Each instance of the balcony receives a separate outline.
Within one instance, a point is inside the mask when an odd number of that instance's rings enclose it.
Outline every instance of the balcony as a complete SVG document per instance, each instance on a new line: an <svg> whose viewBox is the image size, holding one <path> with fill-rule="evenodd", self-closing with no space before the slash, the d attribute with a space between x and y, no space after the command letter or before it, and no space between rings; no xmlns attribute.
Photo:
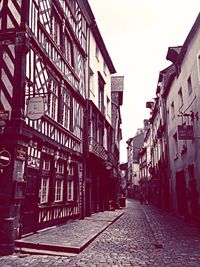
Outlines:
<svg viewBox="0 0 200 267"><path fill-rule="evenodd" d="M89 152L106 161L108 157L107 152L103 146L96 141L93 137L89 137Z"/></svg>

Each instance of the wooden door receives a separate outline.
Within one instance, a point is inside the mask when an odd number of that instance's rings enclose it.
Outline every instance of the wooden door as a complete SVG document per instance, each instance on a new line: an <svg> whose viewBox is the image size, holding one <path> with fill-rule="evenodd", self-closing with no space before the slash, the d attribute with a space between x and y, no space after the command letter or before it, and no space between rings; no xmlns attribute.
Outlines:
<svg viewBox="0 0 200 267"><path fill-rule="evenodd" d="M26 185L26 191L25 198L22 205L21 214L21 234L23 235L29 233L34 232L37 230L38 216L38 203L39 199L38 196L37 183L38 171L36 170L29 170L27 171L26 180L27 184Z"/></svg>
<svg viewBox="0 0 200 267"><path fill-rule="evenodd" d="M178 213L185 215L187 214L187 207L186 190L186 186L185 175L184 170L183 170L176 173L176 185L177 199Z"/></svg>

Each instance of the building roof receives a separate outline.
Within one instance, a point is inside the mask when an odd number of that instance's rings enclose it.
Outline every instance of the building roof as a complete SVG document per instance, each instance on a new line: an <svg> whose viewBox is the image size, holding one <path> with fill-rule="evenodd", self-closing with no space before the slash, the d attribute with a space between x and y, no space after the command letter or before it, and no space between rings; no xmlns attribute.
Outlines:
<svg viewBox="0 0 200 267"><path fill-rule="evenodd" d="M169 47L167 53L166 59L169 60L174 63L176 62L182 48L182 46L177 46L175 47Z"/></svg>
<svg viewBox="0 0 200 267"><path fill-rule="evenodd" d="M180 65L182 62L184 58L187 51L187 49L190 43L194 37L200 26L200 13L199 13L189 33L182 47L181 46L181 50L178 56L176 63L176 65Z"/></svg>
<svg viewBox="0 0 200 267"><path fill-rule="evenodd" d="M167 54L166 59L169 60L177 66L181 64L184 58L187 51L187 49L189 45L193 38L200 26L200 13L199 13L188 35L186 39L185 40L184 44L181 46L169 47L168 50Z"/></svg>

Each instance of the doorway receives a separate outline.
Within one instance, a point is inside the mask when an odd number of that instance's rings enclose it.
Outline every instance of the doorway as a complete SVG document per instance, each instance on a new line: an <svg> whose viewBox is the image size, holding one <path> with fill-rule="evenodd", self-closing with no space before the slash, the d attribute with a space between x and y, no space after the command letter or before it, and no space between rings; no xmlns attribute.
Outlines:
<svg viewBox="0 0 200 267"><path fill-rule="evenodd" d="M37 182L38 172L39 171L31 169L27 170L26 180L27 184L26 185L26 189L25 198L22 204L21 211L21 225L20 234L23 235L29 233L34 232L37 230L38 216L38 201Z"/></svg>
<svg viewBox="0 0 200 267"><path fill-rule="evenodd" d="M177 199L177 203L178 213L181 214L186 215L187 213L187 201L186 186L185 175L184 170L182 170L176 173L176 187Z"/></svg>

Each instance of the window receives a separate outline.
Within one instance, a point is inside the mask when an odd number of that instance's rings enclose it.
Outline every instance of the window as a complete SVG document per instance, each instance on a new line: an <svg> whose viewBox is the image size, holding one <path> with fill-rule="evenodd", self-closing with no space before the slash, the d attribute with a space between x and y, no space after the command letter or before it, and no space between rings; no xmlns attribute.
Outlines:
<svg viewBox="0 0 200 267"><path fill-rule="evenodd" d="M74 99L73 100L73 130L74 136L75 134L78 138L82 139L83 127L83 108L81 104L79 103Z"/></svg>
<svg viewBox="0 0 200 267"><path fill-rule="evenodd" d="M174 102L172 102L171 105L171 119L174 119L175 117L175 109Z"/></svg>
<svg viewBox="0 0 200 267"><path fill-rule="evenodd" d="M99 73L98 82L98 99L99 97L98 101L99 99L98 103L99 107L98 105L100 111L104 114L104 87L105 83L103 79Z"/></svg>
<svg viewBox="0 0 200 267"><path fill-rule="evenodd" d="M50 171L50 159L48 158L44 158L43 161L43 168L42 169L46 171Z"/></svg>
<svg viewBox="0 0 200 267"><path fill-rule="evenodd" d="M179 107L182 107L183 105L183 101L182 88L180 88L178 92L179 103Z"/></svg>
<svg viewBox="0 0 200 267"><path fill-rule="evenodd" d="M73 176L74 174L74 166L70 164L68 168L68 175Z"/></svg>
<svg viewBox="0 0 200 267"><path fill-rule="evenodd" d="M97 139L98 137L97 141L102 145L103 145L103 125L100 121L99 123L98 126L98 134Z"/></svg>
<svg viewBox="0 0 200 267"><path fill-rule="evenodd" d="M69 201L73 201L74 199L74 182L75 181L71 180L67 182L67 200Z"/></svg>
<svg viewBox="0 0 200 267"><path fill-rule="evenodd" d="M63 180L59 179L56 179L55 186L55 202L62 201L63 199Z"/></svg>
<svg viewBox="0 0 200 267"><path fill-rule="evenodd" d="M58 84L54 81L53 80L50 82L49 95L49 115L52 119L57 120L58 101Z"/></svg>
<svg viewBox="0 0 200 267"><path fill-rule="evenodd" d="M107 67L105 61L103 64L103 70L106 77L107 75Z"/></svg>
<svg viewBox="0 0 200 267"><path fill-rule="evenodd" d="M99 61L99 57L100 51L97 45L96 44L96 49L95 54L98 61Z"/></svg>
<svg viewBox="0 0 200 267"><path fill-rule="evenodd" d="M73 47L73 43L69 36L69 35L66 34L64 38L65 42L64 41L65 45L65 56L67 60L70 65L70 66L74 67L74 56Z"/></svg>
<svg viewBox="0 0 200 267"><path fill-rule="evenodd" d="M64 174L64 163L63 162L59 162L58 161L57 166L56 172L60 174Z"/></svg>
<svg viewBox="0 0 200 267"><path fill-rule="evenodd" d="M188 91L189 96L192 92L192 86L191 77L189 77L187 81Z"/></svg>
<svg viewBox="0 0 200 267"><path fill-rule="evenodd" d="M94 73L90 68L90 82L89 80L90 86L90 91L93 95L94 96L95 96L94 89Z"/></svg>
<svg viewBox="0 0 200 267"><path fill-rule="evenodd" d="M109 128L105 127L104 132L104 146L107 151L108 149L108 129Z"/></svg>
<svg viewBox="0 0 200 267"><path fill-rule="evenodd" d="M93 137L96 141L97 139L97 118L95 114L92 115L91 128L91 137Z"/></svg>
<svg viewBox="0 0 200 267"><path fill-rule="evenodd" d="M69 93L65 90L63 90L62 93L62 115L61 120L62 120L61 122L64 127L68 130L70 130L70 122L71 106L71 98Z"/></svg>
<svg viewBox="0 0 200 267"><path fill-rule="evenodd" d="M47 177L43 177L41 181L41 188L40 199L40 203L47 203L48 201L49 185L49 178Z"/></svg>
<svg viewBox="0 0 200 267"><path fill-rule="evenodd" d="M110 118L110 113L111 107L110 103L112 102L110 100L107 96L107 108L106 106L107 112L107 114Z"/></svg>
<svg viewBox="0 0 200 267"><path fill-rule="evenodd" d="M82 39L81 37L81 43L84 50L86 51L87 47L86 49L87 45L87 25L86 21L82 15L82 37L81 35Z"/></svg>
<svg viewBox="0 0 200 267"><path fill-rule="evenodd" d="M29 26L32 31L35 35L36 36L37 36L38 30L38 11L37 4L35 2L31 1L29 9ZM43 21L43 17L41 15L39 19ZM42 13L41 11L40 13Z"/></svg>
<svg viewBox="0 0 200 267"><path fill-rule="evenodd" d="M174 139L173 145L174 155L174 159L177 159L178 157L178 145L177 134L176 132L173 136L173 141Z"/></svg>
<svg viewBox="0 0 200 267"><path fill-rule="evenodd" d="M61 21L59 19L58 15L55 11L54 9L52 13L53 14L52 17L52 36L56 44L60 47L61 43Z"/></svg>

